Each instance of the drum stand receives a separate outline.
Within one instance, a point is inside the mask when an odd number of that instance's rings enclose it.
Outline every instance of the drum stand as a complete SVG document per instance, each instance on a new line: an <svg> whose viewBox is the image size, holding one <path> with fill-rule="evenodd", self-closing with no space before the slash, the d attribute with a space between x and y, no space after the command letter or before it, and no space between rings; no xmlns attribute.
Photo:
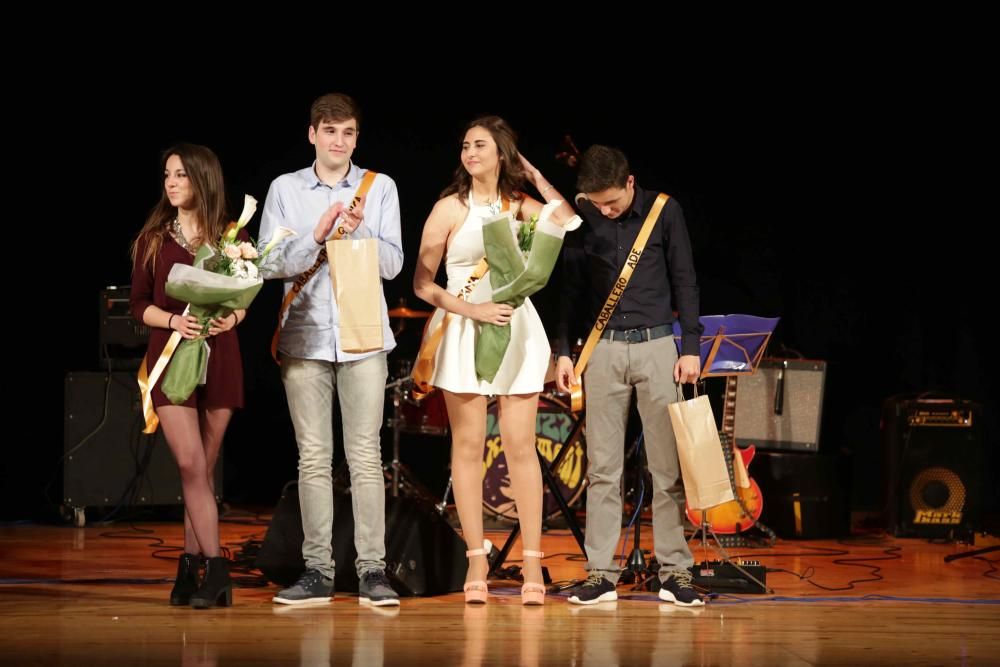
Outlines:
<svg viewBox="0 0 1000 667"><path fill-rule="evenodd" d="M393 409L391 418L385 424L392 429L392 461L384 466L386 475L389 480L391 494L394 498L399 497L401 488L407 496L416 497L434 504L436 499L427 488L418 482L412 472L400 459L400 427L404 421L400 413L400 408L403 397L401 386L410 380L406 376L387 384L385 389L392 389L392 399Z"/></svg>
<svg viewBox="0 0 1000 667"><path fill-rule="evenodd" d="M581 412L568 437L564 439L565 444L556 455L550 464L545 461L540 452L535 448L541 470L544 485L549 489L557 503L584 556L586 555L584 535L577 521L574 513L567 503L560 490L553 473L557 470L563 459L572 449L570 443L576 442L580 436L585 421L583 412ZM519 521L513 528L503 546L490 561L489 576L498 576L500 568L509 554L520 533Z"/></svg>

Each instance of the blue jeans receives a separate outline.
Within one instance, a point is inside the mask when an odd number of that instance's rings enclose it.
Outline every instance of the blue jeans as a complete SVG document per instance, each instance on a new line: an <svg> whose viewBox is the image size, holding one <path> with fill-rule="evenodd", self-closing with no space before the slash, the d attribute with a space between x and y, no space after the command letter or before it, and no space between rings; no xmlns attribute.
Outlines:
<svg viewBox="0 0 1000 667"><path fill-rule="evenodd" d="M359 576L365 572L385 569L385 491L380 441L387 371L386 352L359 360L339 363L283 356L281 371L298 446L299 495L304 536L302 552L307 568L319 570L326 577L333 578L335 569L332 551L332 532L334 516L332 481L333 433L333 396L338 392L343 420L344 451L350 471L357 557L355 564Z"/></svg>

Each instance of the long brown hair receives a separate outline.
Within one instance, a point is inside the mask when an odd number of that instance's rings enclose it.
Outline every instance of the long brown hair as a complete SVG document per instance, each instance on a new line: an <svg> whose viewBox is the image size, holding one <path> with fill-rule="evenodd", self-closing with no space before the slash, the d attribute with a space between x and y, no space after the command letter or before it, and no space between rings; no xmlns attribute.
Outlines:
<svg viewBox="0 0 1000 667"><path fill-rule="evenodd" d="M520 200L522 196L520 191L526 180L525 174L518 155L516 134L506 121L498 116L491 115L478 118L469 123L463 131L462 137L475 127L481 127L488 131L496 144L500 161L498 184L500 194L510 200ZM440 199L456 193L460 202L466 205L472 182L472 178L461 162L454 174L452 183L441 193Z"/></svg>
<svg viewBox="0 0 1000 667"><path fill-rule="evenodd" d="M173 155L178 155L191 184L197 217L202 226L202 236L190 241L196 247L207 241L213 243L220 238L228 222L226 211L225 190L222 169L218 158L212 150L204 146L183 143L173 146L162 153L161 166L165 172L167 160ZM131 247L133 271L137 265L152 267L160 251L171 222L177 217L177 209L170 203L164 187L161 191L161 197L150 213ZM146 239L146 247L142 258L137 258L138 245L141 239Z"/></svg>

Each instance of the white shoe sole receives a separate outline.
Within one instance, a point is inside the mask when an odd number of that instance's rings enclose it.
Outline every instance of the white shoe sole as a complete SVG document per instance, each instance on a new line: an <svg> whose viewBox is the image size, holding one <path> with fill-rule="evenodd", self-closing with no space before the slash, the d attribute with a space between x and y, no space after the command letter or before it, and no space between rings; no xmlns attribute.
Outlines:
<svg viewBox="0 0 1000 667"><path fill-rule="evenodd" d="M323 597L310 598L299 600L292 600L281 598L276 596L272 598L272 602L279 604L290 605L316 605L325 604L331 602L333 598L329 597L321 598Z"/></svg>
<svg viewBox="0 0 1000 667"><path fill-rule="evenodd" d="M365 606L381 607L392 606L399 606L400 602L398 598L392 598L384 600L374 601L369 598L363 597L358 597L359 604Z"/></svg>
<svg viewBox="0 0 1000 667"><path fill-rule="evenodd" d="M661 588L658 594L659 599L667 602L671 602L677 606L686 607L704 606L704 602L700 599L697 599L689 603L678 601L672 592L664 588Z"/></svg>
<svg viewBox="0 0 1000 667"><path fill-rule="evenodd" d="M617 601L618 597L616 591L609 591L591 600L582 600L575 595L568 598L568 601L573 604L582 605L592 605L604 602Z"/></svg>

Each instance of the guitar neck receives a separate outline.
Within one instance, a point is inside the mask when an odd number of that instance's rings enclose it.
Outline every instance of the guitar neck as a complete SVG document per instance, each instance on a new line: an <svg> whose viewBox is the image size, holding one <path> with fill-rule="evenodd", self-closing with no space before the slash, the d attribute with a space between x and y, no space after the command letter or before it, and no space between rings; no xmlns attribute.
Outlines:
<svg viewBox="0 0 1000 667"><path fill-rule="evenodd" d="M735 428L735 414L738 376L727 376L722 419L722 433L731 441L733 440Z"/></svg>

